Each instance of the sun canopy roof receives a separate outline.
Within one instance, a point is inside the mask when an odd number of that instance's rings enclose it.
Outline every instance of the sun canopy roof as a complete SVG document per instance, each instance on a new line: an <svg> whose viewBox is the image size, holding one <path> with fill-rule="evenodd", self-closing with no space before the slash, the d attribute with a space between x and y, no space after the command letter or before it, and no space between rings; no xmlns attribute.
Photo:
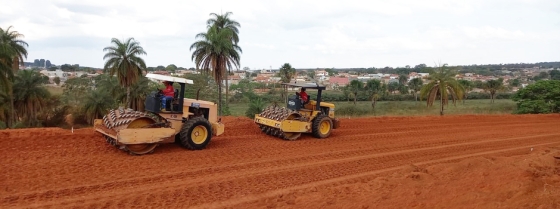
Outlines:
<svg viewBox="0 0 560 209"><path fill-rule="evenodd" d="M145 76L148 78L149 78L162 81L167 81L181 83L194 84L193 80L191 80L189 79L176 77L163 75L157 74L149 73Z"/></svg>
<svg viewBox="0 0 560 209"><path fill-rule="evenodd" d="M324 86L322 86L315 83L303 83L298 84L290 83L282 83L282 85L297 87L300 87L308 89L317 89L324 90L327 88Z"/></svg>

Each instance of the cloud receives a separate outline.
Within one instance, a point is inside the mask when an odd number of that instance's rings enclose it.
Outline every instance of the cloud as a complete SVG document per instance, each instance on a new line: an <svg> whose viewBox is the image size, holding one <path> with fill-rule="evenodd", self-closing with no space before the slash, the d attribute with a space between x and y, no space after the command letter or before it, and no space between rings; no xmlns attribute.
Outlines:
<svg viewBox="0 0 560 209"><path fill-rule="evenodd" d="M247 0L240 2L218 0L198 1L163 0L158 1L60 0L42 1L20 0L0 7L0 27L4 28L13 25L14 29L25 35L25 39L29 44L29 59L37 57L48 59L56 63L79 63L87 66L102 67L102 49L110 44L110 38L136 38L147 51L146 62L151 66L174 64L187 67L192 66L190 46L195 40L195 34L205 31L208 14L233 11L232 18L240 23L240 45L243 50L241 61L243 67L262 68L277 67L286 62L297 68L334 67L402 66L423 63L429 64L439 59L443 62L463 64L514 62L529 62L557 60L560 54L549 47L560 45L560 33L558 29L560 17L560 1L546 0L503 0L485 1L481 0L461 1L438 0L424 1L406 0L384 1L380 0L364 1L349 0L345 1L323 0L298 1L292 0L275 0L267 1Z"/></svg>

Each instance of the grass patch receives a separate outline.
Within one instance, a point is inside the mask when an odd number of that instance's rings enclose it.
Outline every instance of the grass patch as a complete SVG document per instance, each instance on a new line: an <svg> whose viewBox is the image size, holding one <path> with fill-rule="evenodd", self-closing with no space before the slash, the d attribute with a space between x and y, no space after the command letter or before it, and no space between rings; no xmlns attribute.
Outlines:
<svg viewBox="0 0 560 209"><path fill-rule="evenodd" d="M63 92L63 88L61 87L45 86L45 87L51 94L52 95L62 95Z"/></svg>
<svg viewBox="0 0 560 209"><path fill-rule="evenodd" d="M434 115L439 115L439 103L431 107L427 107L425 101L420 102L410 101L378 101L374 111L371 107L371 102L361 101L355 105L351 102L332 102L336 105L335 115L340 116L358 117L365 116L411 116ZM444 115L486 114L512 114L516 108L516 103L509 99L503 99L495 100L493 104L490 99L480 99L478 100L467 100L463 103L462 101L456 104L456 106L449 104L448 106L444 106ZM245 116L245 113L250 104L246 103L233 103L228 105L233 116Z"/></svg>

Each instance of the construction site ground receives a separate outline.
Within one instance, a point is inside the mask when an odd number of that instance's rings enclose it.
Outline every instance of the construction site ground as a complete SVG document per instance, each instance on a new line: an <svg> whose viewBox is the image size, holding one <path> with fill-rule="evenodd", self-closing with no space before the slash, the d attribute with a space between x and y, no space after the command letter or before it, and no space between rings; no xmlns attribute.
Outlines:
<svg viewBox="0 0 560 209"><path fill-rule="evenodd" d="M161 145L150 155L132 156L107 144L103 137L90 128L74 129L44 128L5 130L0 132L0 208L250 208L560 208L560 160L554 157L560 157L560 114L545 115L495 115L403 117L341 118L341 126L328 139L318 139L306 134L296 141L286 141L266 135L248 118L226 116L223 120L226 127L224 135L214 138L205 150L191 151L174 144Z"/></svg>

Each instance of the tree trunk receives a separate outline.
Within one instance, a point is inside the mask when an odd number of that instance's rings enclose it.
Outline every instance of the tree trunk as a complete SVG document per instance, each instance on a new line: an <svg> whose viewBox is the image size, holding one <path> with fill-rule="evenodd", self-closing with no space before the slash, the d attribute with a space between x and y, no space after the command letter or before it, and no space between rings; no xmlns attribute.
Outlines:
<svg viewBox="0 0 560 209"><path fill-rule="evenodd" d="M372 107L372 110L374 110L376 105L377 100L376 99L374 96L372 99L372 105L371 103Z"/></svg>
<svg viewBox="0 0 560 209"><path fill-rule="evenodd" d="M127 90L126 103L124 103L128 106L126 107L131 107L130 100L130 86L127 86Z"/></svg>
<svg viewBox="0 0 560 209"><path fill-rule="evenodd" d="M440 93L440 105L441 107L440 112L440 116L443 116L444 107L443 106L443 97Z"/></svg>
<svg viewBox="0 0 560 209"><path fill-rule="evenodd" d="M354 105L356 105L357 96L358 95L354 94Z"/></svg>
<svg viewBox="0 0 560 209"><path fill-rule="evenodd" d="M225 75L226 83L225 81L226 88L226 90L225 101L227 107L229 103L228 97L229 95L229 84L228 86L229 80L228 78L229 74L229 73L226 69L226 74L225 72L226 76Z"/></svg>
<svg viewBox="0 0 560 209"><path fill-rule="evenodd" d="M491 103L494 103L494 94L491 94Z"/></svg>
<svg viewBox="0 0 560 209"><path fill-rule="evenodd" d="M12 128L13 124L14 126L16 122L16 112L14 108L14 100L13 91L12 87L9 87L10 103L10 108L11 112L10 119L6 121L9 123L7 124L8 128ZM11 85L10 83L9 85Z"/></svg>
<svg viewBox="0 0 560 209"><path fill-rule="evenodd" d="M221 82L219 82L218 87L218 118L220 118L222 114L222 87Z"/></svg>
<svg viewBox="0 0 560 209"><path fill-rule="evenodd" d="M418 101L418 95L416 91L414 91L415 101Z"/></svg>

